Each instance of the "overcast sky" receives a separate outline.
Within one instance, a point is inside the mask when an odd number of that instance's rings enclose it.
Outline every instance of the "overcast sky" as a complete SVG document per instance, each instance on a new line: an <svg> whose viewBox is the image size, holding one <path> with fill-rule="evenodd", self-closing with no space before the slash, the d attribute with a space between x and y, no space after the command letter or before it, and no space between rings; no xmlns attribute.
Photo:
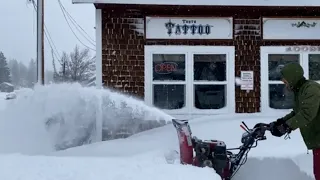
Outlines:
<svg viewBox="0 0 320 180"><path fill-rule="evenodd" d="M26 0L8 0L2 2L0 8L0 17L1 21L0 28L0 49L8 59L14 58L25 63L26 66L31 58L36 58L36 13L33 8L32 4L28 4ZM72 51L76 44L82 48L84 47L76 38L72 33L65 20L57 0L45 0L45 23L50 34L60 54L64 51L68 52ZM72 4L72 0L61 0L61 1L65 8L69 13L77 22L90 36L95 41L95 7L91 4ZM46 39L45 40L45 64L46 68L52 69L51 49ZM83 43L92 48L95 47L91 44L72 26L78 36ZM95 51L91 51L91 55L95 55Z"/></svg>

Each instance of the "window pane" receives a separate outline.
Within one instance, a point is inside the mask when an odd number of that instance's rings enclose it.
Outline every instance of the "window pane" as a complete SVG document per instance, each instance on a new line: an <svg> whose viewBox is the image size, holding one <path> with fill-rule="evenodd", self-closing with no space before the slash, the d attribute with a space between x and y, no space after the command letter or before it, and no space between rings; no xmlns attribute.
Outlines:
<svg viewBox="0 0 320 180"><path fill-rule="evenodd" d="M195 88L195 107L199 109L220 109L226 106L226 86L224 85L195 85L194 90Z"/></svg>
<svg viewBox="0 0 320 180"><path fill-rule="evenodd" d="M310 54L309 57L309 79L312 80L320 80L320 54Z"/></svg>
<svg viewBox="0 0 320 180"><path fill-rule="evenodd" d="M269 85L269 105L271 108L278 109L291 109L293 108L294 100L294 94L286 88L284 84L271 84L273 85Z"/></svg>
<svg viewBox="0 0 320 180"><path fill-rule="evenodd" d="M165 81L166 80L177 80L184 81L185 79L185 54L153 54L153 80L161 80Z"/></svg>
<svg viewBox="0 0 320 180"><path fill-rule="evenodd" d="M162 109L180 109L184 107L185 105L185 85L154 85L153 88L154 105L159 108Z"/></svg>
<svg viewBox="0 0 320 180"><path fill-rule="evenodd" d="M224 54L195 54L194 57L194 80L216 81L225 81L226 79L226 55Z"/></svg>
<svg viewBox="0 0 320 180"><path fill-rule="evenodd" d="M299 62L300 55L298 54L270 54L268 55L269 75L269 80L281 80L281 76L280 72L281 70L284 66L285 65L292 62L299 63L300 61Z"/></svg>

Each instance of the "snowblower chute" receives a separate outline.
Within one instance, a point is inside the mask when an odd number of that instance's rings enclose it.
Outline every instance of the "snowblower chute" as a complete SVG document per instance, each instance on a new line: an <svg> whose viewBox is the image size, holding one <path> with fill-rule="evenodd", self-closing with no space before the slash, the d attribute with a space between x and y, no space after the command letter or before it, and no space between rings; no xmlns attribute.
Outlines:
<svg viewBox="0 0 320 180"><path fill-rule="evenodd" d="M177 131L179 140L180 154L180 160L181 164L193 164L193 159L194 161L193 154L193 147L191 134L191 130L189 126L188 121L180 120L173 120L173 124L175 127Z"/></svg>
<svg viewBox="0 0 320 180"><path fill-rule="evenodd" d="M221 176L222 180L230 180L239 169L246 161L248 152L253 148L257 146L257 141L266 139L265 135L265 131L270 129L269 125L261 123L257 124L253 129L249 129L246 124L242 122L241 128L245 130L242 136L241 141L243 144L238 148L227 149L226 145L223 141L215 140L201 140L194 136L192 138L192 133L189 124L188 120L181 120L173 119L172 121L175 128L176 128L179 140L180 154L180 160L181 164L187 164L200 167L208 167L212 168ZM237 154L232 153L231 150L240 150Z"/></svg>

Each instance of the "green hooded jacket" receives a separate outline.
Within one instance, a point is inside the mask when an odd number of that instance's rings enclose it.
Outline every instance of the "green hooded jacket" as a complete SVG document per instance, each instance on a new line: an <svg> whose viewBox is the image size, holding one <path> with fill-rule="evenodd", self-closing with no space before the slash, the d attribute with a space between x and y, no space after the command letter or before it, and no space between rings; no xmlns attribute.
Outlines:
<svg viewBox="0 0 320 180"><path fill-rule="evenodd" d="M294 106L293 111L284 117L283 118L286 122L293 130L300 129L301 134L308 149L315 149L320 148L320 85L316 82L305 79L303 75L304 73L303 69L298 63L292 63L287 65L283 68L281 72L282 76L289 84L291 89L294 93Z"/></svg>

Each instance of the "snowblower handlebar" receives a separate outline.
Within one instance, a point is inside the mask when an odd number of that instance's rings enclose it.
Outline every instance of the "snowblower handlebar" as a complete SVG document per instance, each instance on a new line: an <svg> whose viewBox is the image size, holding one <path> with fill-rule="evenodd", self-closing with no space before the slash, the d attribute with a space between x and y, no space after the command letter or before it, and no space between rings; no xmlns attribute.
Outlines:
<svg viewBox="0 0 320 180"><path fill-rule="evenodd" d="M242 136L241 142L245 144L246 144L247 141L264 140L266 139L265 135L265 131L270 130L270 125L268 124L260 123L255 125L253 129L249 129L247 125L243 122L242 123L240 126L242 129L246 131Z"/></svg>
<svg viewBox="0 0 320 180"><path fill-rule="evenodd" d="M243 121L240 127L245 131L242 135L241 141L242 145L238 148L227 149L230 156L231 156L233 160L231 169L232 177L234 176L234 175L239 169L245 163L247 159L247 155L251 148L253 148L257 146L257 142L261 140L266 140L265 131L270 130L270 126L269 124L259 123L254 126L254 128L250 129L248 127ZM228 150L236 150L237 149L241 150L236 154L234 154Z"/></svg>

